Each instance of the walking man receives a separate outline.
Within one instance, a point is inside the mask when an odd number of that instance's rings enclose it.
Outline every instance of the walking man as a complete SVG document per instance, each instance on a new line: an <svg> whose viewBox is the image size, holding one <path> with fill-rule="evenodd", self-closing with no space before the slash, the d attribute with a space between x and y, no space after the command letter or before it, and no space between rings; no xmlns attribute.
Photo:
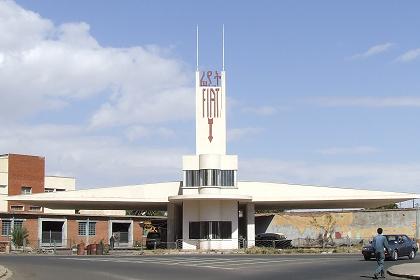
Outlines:
<svg viewBox="0 0 420 280"><path fill-rule="evenodd" d="M383 228L378 228L377 231L378 235L374 237L372 244L373 247L375 252L375 256L377 263L377 268L374 274L374 279L378 279L378 277L380 274L382 278L385 278L384 264L385 256L385 250L389 251L389 247L387 238L381 234L383 233Z"/></svg>

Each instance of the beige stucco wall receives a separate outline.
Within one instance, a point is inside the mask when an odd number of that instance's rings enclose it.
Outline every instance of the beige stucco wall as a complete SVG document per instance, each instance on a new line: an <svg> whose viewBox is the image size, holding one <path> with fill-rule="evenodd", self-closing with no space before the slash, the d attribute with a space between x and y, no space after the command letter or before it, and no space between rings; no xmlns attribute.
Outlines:
<svg viewBox="0 0 420 280"><path fill-rule="evenodd" d="M67 191L71 190L75 190L76 186L76 179L74 178L68 177L50 176L46 176L45 179L45 188L61 189L65 189Z"/></svg>
<svg viewBox="0 0 420 280"><path fill-rule="evenodd" d="M0 156L0 212L7 212L8 208L8 204L6 200L8 193L8 156L6 155L4 156Z"/></svg>
<svg viewBox="0 0 420 280"><path fill-rule="evenodd" d="M80 214L89 215L96 215L113 216L117 215L119 216L126 215L126 211L124 210L80 210Z"/></svg>
<svg viewBox="0 0 420 280"><path fill-rule="evenodd" d="M76 186L76 179L74 178L68 177L50 176L46 176L45 179L45 188L56 189L63 189L67 191L74 191ZM44 208L44 213L53 213L55 214L59 213L66 214L74 214L76 210L57 210L46 208ZM62 193L59 190L58 194Z"/></svg>

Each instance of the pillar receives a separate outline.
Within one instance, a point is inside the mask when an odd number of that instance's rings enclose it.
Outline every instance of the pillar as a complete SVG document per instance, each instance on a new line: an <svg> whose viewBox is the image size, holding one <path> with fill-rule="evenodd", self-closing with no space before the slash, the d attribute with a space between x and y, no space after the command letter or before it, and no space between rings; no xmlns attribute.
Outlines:
<svg viewBox="0 0 420 280"><path fill-rule="evenodd" d="M176 230L175 232L176 216L176 207L174 203L169 202L167 205L167 242L175 242L175 236Z"/></svg>
<svg viewBox="0 0 420 280"><path fill-rule="evenodd" d="M247 235L247 244L248 248L251 247L255 246L255 204L253 203L249 203L246 205L246 209Z"/></svg>

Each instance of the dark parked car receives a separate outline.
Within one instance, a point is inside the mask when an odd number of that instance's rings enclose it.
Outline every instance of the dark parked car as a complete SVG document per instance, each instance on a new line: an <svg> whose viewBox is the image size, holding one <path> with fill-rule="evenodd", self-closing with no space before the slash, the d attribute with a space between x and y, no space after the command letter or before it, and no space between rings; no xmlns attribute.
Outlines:
<svg viewBox="0 0 420 280"><path fill-rule="evenodd" d="M262 234L257 234L255 240L255 245L261 247L283 248L287 248L291 247L291 241L293 240L287 240L285 236L280 234L274 233L260 233Z"/></svg>
<svg viewBox="0 0 420 280"><path fill-rule="evenodd" d="M410 239L407 235L401 234L394 235L384 235L387 239L389 244L390 250L385 252L386 259L390 259L396 261L399 257L408 256L409 259L414 259L418 250L416 242ZM363 247L362 251L365 261L375 257L374 251L371 240L370 244Z"/></svg>

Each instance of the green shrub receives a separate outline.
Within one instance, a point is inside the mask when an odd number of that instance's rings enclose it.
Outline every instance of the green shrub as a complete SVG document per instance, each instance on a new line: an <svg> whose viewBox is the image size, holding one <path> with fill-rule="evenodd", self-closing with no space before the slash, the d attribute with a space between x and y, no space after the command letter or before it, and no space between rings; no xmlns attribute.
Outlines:
<svg viewBox="0 0 420 280"><path fill-rule="evenodd" d="M24 245L24 239L26 242L27 245L28 243L28 238L29 234L26 228L24 227L15 227L11 233L12 239L13 244L17 247L20 247Z"/></svg>

